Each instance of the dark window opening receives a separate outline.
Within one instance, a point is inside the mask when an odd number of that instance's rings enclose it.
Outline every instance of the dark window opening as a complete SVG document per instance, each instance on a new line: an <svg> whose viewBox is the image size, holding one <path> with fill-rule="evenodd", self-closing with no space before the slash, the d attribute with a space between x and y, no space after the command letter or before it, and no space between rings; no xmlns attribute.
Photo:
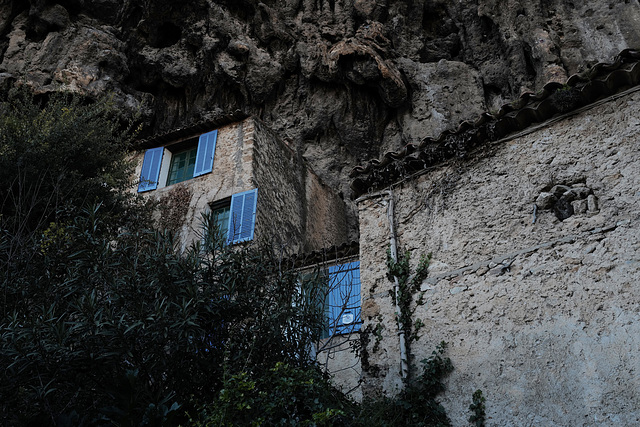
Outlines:
<svg viewBox="0 0 640 427"><path fill-rule="evenodd" d="M181 151L172 154L171 162L166 185L168 186L174 184L193 178L193 174L196 162L197 151L197 147L194 147Z"/></svg>
<svg viewBox="0 0 640 427"><path fill-rule="evenodd" d="M216 239L227 239L231 202L231 197L211 203L210 206L212 218L211 224L214 228Z"/></svg>

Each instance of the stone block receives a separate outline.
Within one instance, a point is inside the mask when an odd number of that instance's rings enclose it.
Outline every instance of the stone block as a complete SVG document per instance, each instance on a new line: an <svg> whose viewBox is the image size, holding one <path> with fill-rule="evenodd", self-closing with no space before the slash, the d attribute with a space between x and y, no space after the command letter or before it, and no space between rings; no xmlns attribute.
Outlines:
<svg viewBox="0 0 640 427"><path fill-rule="evenodd" d="M551 193L557 197L559 199L562 195L571 190L571 188L565 185L556 185L551 189Z"/></svg>
<svg viewBox="0 0 640 427"><path fill-rule="evenodd" d="M556 203L557 199L557 198L553 193L549 192L541 192L539 196L537 197L536 202L537 207L541 209L550 209Z"/></svg>
<svg viewBox="0 0 640 427"><path fill-rule="evenodd" d="M575 200L571 202L571 204L573 208L574 214L583 214L587 212L587 200L583 199L581 200Z"/></svg>

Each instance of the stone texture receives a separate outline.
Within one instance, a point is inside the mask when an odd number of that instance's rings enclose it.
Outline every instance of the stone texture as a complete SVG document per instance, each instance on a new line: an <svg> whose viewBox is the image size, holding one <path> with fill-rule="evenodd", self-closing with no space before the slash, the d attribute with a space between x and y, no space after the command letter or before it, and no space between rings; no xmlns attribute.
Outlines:
<svg viewBox="0 0 640 427"><path fill-rule="evenodd" d="M552 208L555 203L557 202L557 198L554 193L550 192L541 192L536 200L536 205L541 209L548 209Z"/></svg>
<svg viewBox="0 0 640 427"><path fill-rule="evenodd" d="M480 153L462 164L448 164L393 188L399 249L412 251L414 267L421 254L432 252L435 267L421 286L426 302L416 308L415 316L424 323L422 338L411 346L416 360L426 358L440 341L447 341L454 368L441 399L455 425L467 425L472 391L482 389L487 399L487 415L491 425L529 426L600 425L635 425L640 416L638 387L640 316L640 293L635 285L640 278L640 232L636 221L640 216L639 192L640 176L638 152L640 91L635 92L500 144L490 153ZM397 330L384 267L385 249L389 243L389 224L386 216L389 194L362 198L358 203L361 222L361 275L364 289L375 287L362 311L365 329L380 322L386 326L379 352L367 347L370 368L364 370L363 393L392 392L399 381L399 359ZM579 211L560 222L551 209L537 211L537 221L533 224L531 206L545 189L551 194L554 185L562 198L567 191L585 188L589 191L581 195ZM582 213L583 204L591 200L594 213ZM455 183L442 192L437 182ZM376 305L376 316L369 316L367 307ZM596 197L600 203L595 214Z"/></svg>
<svg viewBox="0 0 640 427"><path fill-rule="evenodd" d="M590 213L594 213L597 212L598 208L597 201L596 197L593 195L589 195L587 199L588 206L588 210Z"/></svg>
<svg viewBox="0 0 640 427"><path fill-rule="evenodd" d="M587 202L586 198L581 200L575 200L571 203L573 210L574 214L583 214L587 212L588 204L587 206Z"/></svg>

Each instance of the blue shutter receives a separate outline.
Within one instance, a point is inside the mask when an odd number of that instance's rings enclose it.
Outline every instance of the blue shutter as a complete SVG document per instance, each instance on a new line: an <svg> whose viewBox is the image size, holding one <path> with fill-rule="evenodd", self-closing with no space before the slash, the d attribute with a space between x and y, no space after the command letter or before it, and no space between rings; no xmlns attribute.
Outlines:
<svg viewBox="0 0 640 427"><path fill-rule="evenodd" d="M359 331L361 323L360 306L360 285L359 262L357 261L329 267L329 271L330 279L329 284L330 288L329 301L329 335Z"/></svg>
<svg viewBox="0 0 640 427"><path fill-rule="evenodd" d="M146 151L144 156L138 192L142 192L156 189L157 187L164 147L158 147L158 148L150 149Z"/></svg>
<svg viewBox="0 0 640 427"><path fill-rule="evenodd" d="M198 145L195 167L193 176L195 177L212 172L217 136L217 130L200 135Z"/></svg>
<svg viewBox="0 0 640 427"><path fill-rule="evenodd" d="M237 243L253 239L255 224L255 218L257 202L257 189L253 189L245 192L236 194L232 196L231 205L231 209L229 217L228 240L229 244Z"/></svg>

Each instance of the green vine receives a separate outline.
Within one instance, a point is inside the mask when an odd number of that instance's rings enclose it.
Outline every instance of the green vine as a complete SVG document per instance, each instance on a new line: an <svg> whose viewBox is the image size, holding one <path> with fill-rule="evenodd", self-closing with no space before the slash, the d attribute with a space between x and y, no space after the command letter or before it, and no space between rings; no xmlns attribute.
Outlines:
<svg viewBox="0 0 640 427"><path fill-rule="evenodd" d="M390 281L398 280L398 287L397 296L392 290L390 292L394 302L399 308L398 319L401 324L406 338L407 349L407 353L411 359L410 344L419 339L419 331L424 325L422 321L418 318L414 323L413 316L418 306L424 304L424 292L420 292L421 285L428 275L428 269L432 254L422 255L413 275L411 273L410 261L411 253L407 251L398 254L397 260L393 260L390 249L387 252L387 276ZM418 294L415 305L412 304L416 293Z"/></svg>
<svg viewBox="0 0 640 427"><path fill-rule="evenodd" d="M482 390L479 389L474 392L472 397L473 403L469 407L473 414L469 418L469 422L478 427L484 427L485 425L486 414L485 413L485 398L483 395Z"/></svg>
<svg viewBox="0 0 640 427"><path fill-rule="evenodd" d="M380 319L378 319L378 324L377 322L376 326L372 332L375 337L374 345L372 349L374 353L378 351L383 338L382 333L383 328L384 330L384 326L382 323Z"/></svg>

